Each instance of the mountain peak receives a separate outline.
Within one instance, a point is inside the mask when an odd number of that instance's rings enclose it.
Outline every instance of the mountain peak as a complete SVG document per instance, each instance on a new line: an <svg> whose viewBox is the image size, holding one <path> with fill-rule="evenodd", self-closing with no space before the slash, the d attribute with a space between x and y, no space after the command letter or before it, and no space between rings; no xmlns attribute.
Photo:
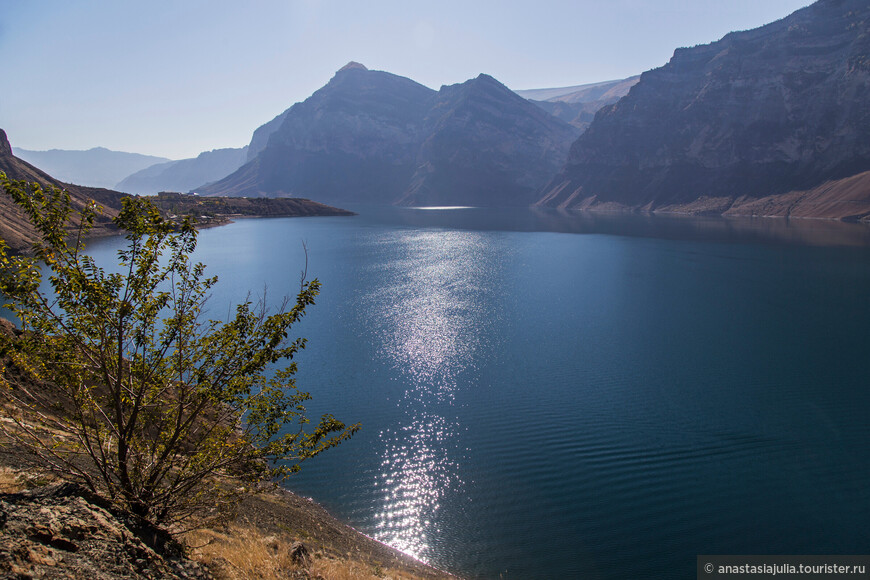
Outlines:
<svg viewBox="0 0 870 580"><path fill-rule="evenodd" d="M484 87L507 91L513 93L502 83L493 77L485 73L481 73L475 78L466 82L471 86Z"/></svg>
<svg viewBox="0 0 870 580"><path fill-rule="evenodd" d="M4 130L0 128L0 156L12 156L12 150L6 134Z"/></svg>
<svg viewBox="0 0 870 580"><path fill-rule="evenodd" d="M354 69L368 71L367 67L360 63L353 61L351 61L336 72L339 73Z"/></svg>

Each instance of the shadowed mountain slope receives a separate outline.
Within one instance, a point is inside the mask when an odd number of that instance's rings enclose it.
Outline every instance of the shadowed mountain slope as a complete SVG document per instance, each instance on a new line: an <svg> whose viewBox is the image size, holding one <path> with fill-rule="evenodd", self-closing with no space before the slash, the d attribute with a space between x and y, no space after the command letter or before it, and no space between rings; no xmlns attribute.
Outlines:
<svg viewBox="0 0 870 580"><path fill-rule="evenodd" d="M558 120L517 95L490 76L483 74L464 83L441 88L424 123L425 138L418 153L415 173L399 202L408 205L528 206L533 200L536 191L564 162L568 148L578 133L576 129Z"/></svg>
<svg viewBox="0 0 870 580"><path fill-rule="evenodd" d="M353 62L336 73L329 83L303 102L296 104L288 110L279 128L269 136L267 145L254 159L226 178L197 190L203 195L301 196L324 201L348 201L391 202L403 188L413 174L417 148L420 140L420 126L434 91L408 79L380 71L370 71Z"/></svg>
<svg viewBox="0 0 870 580"><path fill-rule="evenodd" d="M328 202L397 203L431 205L454 204L497 205L527 205L534 201L534 194L561 165L578 130L538 109L487 75L436 92L406 78L379 71L371 71L357 63L350 63L307 100L295 105L270 123L280 122L261 151L235 173L197 191L206 195L301 196ZM262 140L265 129L260 128L254 138Z"/></svg>
<svg viewBox="0 0 870 580"><path fill-rule="evenodd" d="M731 33L711 44L678 50L666 66L644 73L638 83L618 102L601 110L587 131L573 145L565 168L544 190L538 205L569 208L623 209L628 208L706 213L735 213L740 206L752 212L762 207L749 202L769 196L807 190L870 170L870 4L863 0L822 0L783 19L754 30ZM870 193L851 186L835 188L852 198L838 200L839 210L819 198L812 202L826 207L818 216L856 219L870 214ZM756 215L789 215L790 203L766 204L774 212ZM816 215L804 207L806 217Z"/></svg>

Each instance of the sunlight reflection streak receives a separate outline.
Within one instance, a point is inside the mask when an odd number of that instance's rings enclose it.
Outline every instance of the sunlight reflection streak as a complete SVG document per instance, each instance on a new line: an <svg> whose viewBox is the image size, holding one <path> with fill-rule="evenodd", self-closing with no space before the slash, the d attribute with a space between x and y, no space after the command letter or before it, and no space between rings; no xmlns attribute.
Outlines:
<svg viewBox="0 0 870 580"><path fill-rule="evenodd" d="M401 245L402 260L380 265L387 270L381 279L398 281L371 294L366 300L367 310L378 328L379 356L405 378L407 389L399 405L406 410L407 420L396 428L383 430L380 435L384 450L381 471L375 484L382 499L377 514L376 539L425 560L433 537L440 533L437 514L445 493L461 493L462 486L457 460L460 456L458 437L460 425L450 407L454 404L458 377L472 364L474 353L479 347L482 317L480 280L483 276L478 256L486 247L478 232L406 231L380 243Z"/></svg>

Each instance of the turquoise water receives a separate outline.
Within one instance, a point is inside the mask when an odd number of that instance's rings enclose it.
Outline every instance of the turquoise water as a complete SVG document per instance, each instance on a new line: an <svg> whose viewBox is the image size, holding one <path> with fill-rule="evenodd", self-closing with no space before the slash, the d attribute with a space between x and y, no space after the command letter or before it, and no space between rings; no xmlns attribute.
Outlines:
<svg viewBox="0 0 870 580"><path fill-rule="evenodd" d="M306 465L288 487L320 502L361 531L467 578L694 578L697 554L806 554L867 553L870 512L870 339L870 239L867 228L855 225L607 216L598 217L512 211L353 208L361 214L352 218L253 219L201 232L198 255L221 280L210 304L216 318L247 293L295 294L307 244L310 274L324 283L318 303L293 333L308 337L310 346L299 356L299 386L313 393L312 415L327 411L364 426L356 438ZM120 241L112 239L93 242L92 251L109 264Z"/></svg>

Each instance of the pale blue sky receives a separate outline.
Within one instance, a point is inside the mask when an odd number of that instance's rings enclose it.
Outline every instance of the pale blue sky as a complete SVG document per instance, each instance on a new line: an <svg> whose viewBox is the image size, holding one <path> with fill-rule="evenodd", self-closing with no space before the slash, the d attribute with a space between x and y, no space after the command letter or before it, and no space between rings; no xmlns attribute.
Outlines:
<svg viewBox="0 0 870 580"><path fill-rule="evenodd" d="M0 128L6 129L13 146L29 149L85 149L97 146L174 158L191 157L204 150L247 145L254 129L325 84L339 67L351 60L407 77L433 88L464 81L485 71L513 89L559 87L626 77L667 63L675 48L714 41L730 31L753 28L785 16L811 2L807 0L540 0L534 2L455 0L422 3L411 0L231 0L0 0Z"/></svg>

